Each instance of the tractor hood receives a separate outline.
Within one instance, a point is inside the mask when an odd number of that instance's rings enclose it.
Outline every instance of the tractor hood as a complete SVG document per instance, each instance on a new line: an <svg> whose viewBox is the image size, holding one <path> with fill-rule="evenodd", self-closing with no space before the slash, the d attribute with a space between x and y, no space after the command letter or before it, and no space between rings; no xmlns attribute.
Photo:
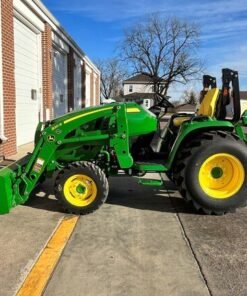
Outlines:
<svg viewBox="0 0 247 296"><path fill-rule="evenodd" d="M43 128L50 126L57 127L73 121L76 119L84 119L88 118L88 121L93 121L95 116L97 119L102 112L102 116L105 116L106 112L104 111L108 111L110 116L115 109L119 106L125 105L126 111L126 118L128 126L129 137L136 136L146 134L156 131L157 127L157 120L155 115L141 106L135 103L112 103L104 105L92 107L88 107L78 111L68 113L62 116L47 122L43 124ZM37 129L38 130L42 129L39 126Z"/></svg>

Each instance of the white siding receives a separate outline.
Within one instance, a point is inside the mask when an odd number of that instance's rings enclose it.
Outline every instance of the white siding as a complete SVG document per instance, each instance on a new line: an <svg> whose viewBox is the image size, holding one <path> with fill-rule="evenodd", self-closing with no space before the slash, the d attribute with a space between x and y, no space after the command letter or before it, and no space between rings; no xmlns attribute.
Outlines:
<svg viewBox="0 0 247 296"><path fill-rule="evenodd" d="M241 110L242 114L246 109L247 111L247 101L245 100L241 100Z"/></svg>
<svg viewBox="0 0 247 296"><path fill-rule="evenodd" d="M131 93L150 93L154 92L152 90L152 85L148 84L133 84L129 83L131 84L124 84L124 95L127 95ZM131 92L129 92L129 86L132 85L133 89L133 91Z"/></svg>
<svg viewBox="0 0 247 296"><path fill-rule="evenodd" d="M15 73L16 95L16 115L17 137L17 146L25 144L33 141L35 131L37 124L41 118L41 107L42 103L41 88L42 87L41 76L42 67L41 62L41 38L40 34L37 34L30 29L16 18L14 18L14 35L15 57ZM32 99L32 90L36 90L36 99Z"/></svg>
<svg viewBox="0 0 247 296"><path fill-rule="evenodd" d="M53 50L53 95L54 113L54 117L58 117L68 112L68 104L67 83L67 54L55 48Z"/></svg>
<svg viewBox="0 0 247 296"><path fill-rule="evenodd" d="M82 103L82 72L81 59L76 55L74 55L75 62L74 73L74 110L77 110L81 109Z"/></svg>
<svg viewBox="0 0 247 296"><path fill-rule="evenodd" d="M150 107L154 105L154 100L152 99L144 99L142 105L143 107L147 109L152 108Z"/></svg>

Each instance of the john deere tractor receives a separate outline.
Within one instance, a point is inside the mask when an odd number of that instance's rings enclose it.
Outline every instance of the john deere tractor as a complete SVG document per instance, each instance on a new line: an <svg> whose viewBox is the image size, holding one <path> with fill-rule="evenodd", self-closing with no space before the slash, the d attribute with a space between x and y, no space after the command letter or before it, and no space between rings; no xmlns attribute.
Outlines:
<svg viewBox="0 0 247 296"><path fill-rule="evenodd" d="M246 147L247 137L244 128L247 124L247 111L240 115L240 106L238 73L229 69L223 69L223 83L222 90L216 87L216 79L210 76L204 76L201 105L195 114L174 114L165 127L160 128L160 118L171 104L164 98L149 110L135 103L115 103L107 105L87 108L38 125L35 136L35 147L32 153L20 160L0 170L0 214L8 213L13 206L25 203L38 183L55 175L55 193L58 200L66 211L78 214L89 214L98 208L106 201L109 189L108 176L116 176L124 173L130 176L140 177L149 172L166 173L170 179L176 183L182 196L193 204L195 208L209 214L223 214L245 204L247 197L247 151ZM162 185L162 179L156 180L140 178L140 184L145 185Z"/></svg>

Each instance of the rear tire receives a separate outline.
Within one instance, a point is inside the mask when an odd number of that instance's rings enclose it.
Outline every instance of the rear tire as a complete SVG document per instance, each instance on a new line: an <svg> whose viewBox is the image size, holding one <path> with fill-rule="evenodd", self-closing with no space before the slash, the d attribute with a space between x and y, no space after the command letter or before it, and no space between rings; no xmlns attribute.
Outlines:
<svg viewBox="0 0 247 296"><path fill-rule="evenodd" d="M216 214L221 215L242 206L246 204L247 196L247 147L233 135L222 132L210 132L203 134L198 138L188 143L181 153L184 157L180 160L176 166L176 182L179 187L179 191L186 201L191 202L197 210L201 210L207 214Z"/></svg>
<svg viewBox="0 0 247 296"><path fill-rule="evenodd" d="M59 202L62 206L66 212L83 215L88 214L98 209L106 200L108 195L109 189L108 181L103 171L96 165L90 162L77 162L70 164L58 173L55 183L55 194Z"/></svg>

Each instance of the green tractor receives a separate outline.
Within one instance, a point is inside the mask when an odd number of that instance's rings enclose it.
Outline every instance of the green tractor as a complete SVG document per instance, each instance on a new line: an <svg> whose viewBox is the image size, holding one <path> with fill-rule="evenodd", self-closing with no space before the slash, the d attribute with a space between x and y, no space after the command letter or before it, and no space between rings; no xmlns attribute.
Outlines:
<svg viewBox="0 0 247 296"><path fill-rule="evenodd" d="M168 123L164 128L160 128L161 115L165 113L170 104L165 98L148 110L135 103L115 103L103 106L87 108L38 125L35 136L35 147L33 152L22 159L5 167L0 170L0 214L8 213L13 206L25 203L38 183L55 176L55 195L65 210L71 213L80 214L91 213L102 205L107 199L109 188L107 177L125 174L140 177L150 172L166 173L169 178L177 184L180 192L186 201L190 201L197 210L201 210L207 214L223 214L244 205L247 199L247 151L246 147L247 137L244 129L247 124L247 111L241 115L240 108L238 73L229 69L223 69L223 86L221 92L216 86L216 80L210 76L204 76L204 88L200 107L196 114L176 114L171 117ZM162 185L162 178L156 180L140 178L139 182L143 185ZM228 109L232 110L232 114L229 118Z"/></svg>

